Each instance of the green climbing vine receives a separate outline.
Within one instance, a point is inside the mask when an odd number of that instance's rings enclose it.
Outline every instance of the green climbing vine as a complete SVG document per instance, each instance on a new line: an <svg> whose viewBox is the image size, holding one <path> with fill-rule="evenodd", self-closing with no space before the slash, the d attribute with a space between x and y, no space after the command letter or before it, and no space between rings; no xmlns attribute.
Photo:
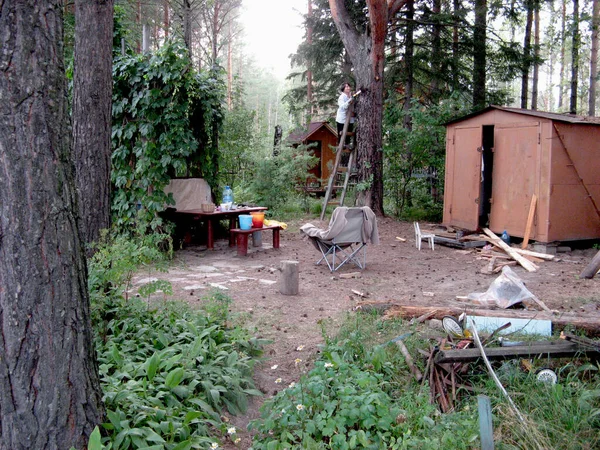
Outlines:
<svg viewBox="0 0 600 450"><path fill-rule="evenodd" d="M203 177L213 187L216 181L218 154L217 143L218 131L222 121L222 105L225 91L220 72L196 72L183 44L175 41L167 43L153 54L116 56L113 66L113 115L112 146L113 220L118 227L132 227L138 219L155 230L162 222L158 214L173 200L165 195L163 190L171 178L177 176Z"/></svg>

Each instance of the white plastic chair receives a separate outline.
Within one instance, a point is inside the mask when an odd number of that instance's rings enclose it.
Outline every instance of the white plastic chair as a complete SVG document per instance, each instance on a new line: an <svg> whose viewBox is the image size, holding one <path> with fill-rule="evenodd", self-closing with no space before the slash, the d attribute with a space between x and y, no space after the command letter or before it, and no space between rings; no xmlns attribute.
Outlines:
<svg viewBox="0 0 600 450"><path fill-rule="evenodd" d="M422 239L427 239L428 243L430 249L434 250L434 242L435 234L431 233L421 233L420 227L418 222L414 222L416 245L416 246L420 252L421 248L421 245Z"/></svg>

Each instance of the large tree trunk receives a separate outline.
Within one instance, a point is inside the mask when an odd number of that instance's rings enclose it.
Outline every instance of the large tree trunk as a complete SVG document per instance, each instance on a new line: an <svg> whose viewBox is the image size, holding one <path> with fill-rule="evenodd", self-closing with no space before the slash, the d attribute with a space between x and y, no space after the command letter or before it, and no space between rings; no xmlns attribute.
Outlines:
<svg viewBox="0 0 600 450"><path fill-rule="evenodd" d="M91 329L85 258L77 221L76 193L68 121L62 38L62 0L39 0L32 2L5 0L0 5L0 73L0 235L0 399L1 449L51 449L85 448L93 427L102 421L101 395Z"/></svg>
<svg viewBox="0 0 600 450"><path fill-rule="evenodd" d="M364 189L360 190L357 199L359 205L371 207L376 214L383 215L383 162L382 139L383 92L383 77L385 57L384 51L389 17L394 14L405 4L407 0L395 0L387 2L383 0L367 0L369 15L369 27L360 34L348 13L344 0L329 0L332 16L341 39L355 69L357 87L362 90L356 109L358 118L357 137L357 156L358 178Z"/></svg>
<svg viewBox="0 0 600 450"><path fill-rule="evenodd" d="M441 0L434 0L433 5L434 22L432 36L432 60L431 64L432 70L431 95L433 100L437 101L439 95L438 91L439 87L439 80L442 75L442 71L441 62L442 58L441 37L442 26L440 21L441 7Z"/></svg>
<svg viewBox="0 0 600 450"><path fill-rule="evenodd" d="M539 3L535 1L534 18L534 47L533 51L535 60L533 64L532 91L531 109L536 110L538 109L538 92L539 70L539 62L540 47L539 43L540 33L540 28Z"/></svg>
<svg viewBox="0 0 600 450"><path fill-rule="evenodd" d="M579 60L580 37L579 28L579 0L573 0L572 34L572 53L571 76L571 90L569 112L572 114L577 114L577 98L578 82Z"/></svg>
<svg viewBox="0 0 600 450"><path fill-rule="evenodd" d="M110 179L111 157L112 69L113 9L113 0L75 0L75 39L73 101L73 141L79 202L80 227L83 240L87 244L99 240L100 230L110 228Z"/></svg>
<svg viewBox="0 0 600 450"><path fill-rule="evenodd" d="M474 61L473 76L473 106L474 110L483 109L486 105L486 43L487 9L487 0L475 0L475 15L474 34L473 57Z"/></svg>
<svg viewBox="0 0 600 450"><path fill-rule="evenodd" d="M561 26L560 39L561 43L560 58L559 88L558 95L558 105L559 111L563 111L564 103L565 75L565 58L566 36L566 4L567 0L562 0L561 7Z"/></svg>
<svg viewBox="0 0 600 450"><path fill-rule="evenodd" d="M589 95L588 114L591 116L595 116L596 91L598 74L598 68L597 64L598 58L598 36L600 25L600 4L599 0L593 0L592 7L592 40L591 45L590 68L590 82Z"/></svg>
<svg viewBox="0 0 600 450"><path fill-rule="evenodd" d="M452 51L452 71L453 89L458 91L459 87L459 62L460 58L459 47L459 39L460 17L461 4L460 0L453 0L453 28Z"/></svg>
<svg viewBox="0 0 600 450"><path fill-rule="evenodd" d="M310 124L314 112L313 97L313 90L312 67L312 62L309 58L307 61L307 92L308 118L307 123ZM309 47L312 47L313 41L313 37L312 12L312 0L308 0L308 7L307 18L308 22L307 31L307 43Z"/></svg>
<svg viewBox="0 0 600 450"><path fill-rule="evenodd" d="M526 6L527 10L526 21L523 50L522 73L521 104L521 108L526 109L528 104L529 70L531 62L531 32L533 20L533 0L526 0Z"/></svg>
<svg viewBox="0 0 600 450"><path fill-rule="evenodd" d="M412 130L412 119L409 113L413 96L414 78L414 0L408 0L406 6L406 30L405 41L404 64L404 76L405 84L404 88L405 92L403 110L405 114L403 120L403 124L406 129Z"/></svg>
<svg viewBox="0 0 600 450"><path fill-rule="evenodd" d="M192 21L191 0L183 0L183 20L184 42L189 53L191 59L193 59L192 36Z"/></svg>

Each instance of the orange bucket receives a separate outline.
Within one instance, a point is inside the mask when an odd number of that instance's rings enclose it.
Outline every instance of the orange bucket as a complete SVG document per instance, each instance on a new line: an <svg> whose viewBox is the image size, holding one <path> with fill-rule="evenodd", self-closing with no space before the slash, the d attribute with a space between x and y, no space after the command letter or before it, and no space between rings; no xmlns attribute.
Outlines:
<svg viewBox="0 0 600 450"><path fill-rule="evenodd" d="M261 228L263 227L264 217L264 212L251 212L252 220L252 227L255 228Z"/></svg>

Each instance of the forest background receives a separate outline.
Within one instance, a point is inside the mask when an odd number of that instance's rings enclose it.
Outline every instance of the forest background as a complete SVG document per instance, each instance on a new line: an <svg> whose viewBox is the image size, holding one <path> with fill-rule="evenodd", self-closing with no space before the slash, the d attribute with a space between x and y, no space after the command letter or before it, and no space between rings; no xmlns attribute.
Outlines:
<svg viewBox="0 0 600 450"><path fill-rule="evenodd" d="M116 236L107 246L89 247L89 279L83 244L101 241L100 230L112 227L118 231L162 229L159 213L171 199L162 190L173 176L205 177L216 194L224 184L233 185L237 201L259 202L278 212L298 198L307 200L296 188L314 162L307 149L283 146L275 157L273 133L277 124L286 132L315 120L331 120L340 81L351 79L366 93L359 101L359 113L368 103L372 128L363 143L359 126L359 181L356 192L379 213L408 216L439 217L443 187L444 122L493 103L529 107L544 105L559 112L595 114L598 1L569 3L460 1L444 2L319 0L307 3L306 39L293 57L289 85L278 90L276 80L251 65L244 52L243 36L237 22L241 0L125 1L85 1L42 0L31 3L6 0L0 10L0 40L2 44L0 90L0 296L3 329L0 356L2 446L8 448L53 448L84 447L93 425L101 423L105 412L98 374L114 375L114 363L120 363L125 346L138 351L143 345L116 345L115 333L130 327L114 320L140 318L139 310L125 316L127 281L135 264L152 260L147 246ZM169 391L169 403L190 393L178 388L185 371L180 367L161 377ZM144 354L142 390L153 381L160 364L158 354ZM107 412L117 439L126 439L118 428L127 420ZM365 51L378 71L372 79L364 75L369 58L355 58ZM543 66L553 75L543 89L539 85ZM206 387L217 408L222 400L220 391ZM142 336L157 322L152 317L139 329ZM169 245L163 235L150 235L158 244ZM127 393L133 413L142 411ZM167 340L160 334L154 344L163 346ZM235 397L242 398L245 380ZM122 386L120 372L113 385ZM236 354L226 359L237 364ZM271 18L265 10L265 27ZM155 414L148 406L142 413Z"/></svg>
<svg viewBox="0 0 600 450"><path fill-rule="evenodd" d="M597 1L474 1L396 1L400 6L385 24L385 69L382 112L382 140L374 145L383 150L382 161L369 161L370 155L362 155L367 165L382 166L359 174L358 190L373 190L374 179L382 180L380 189L366 198L376 211L406 218L441 219L444 180L445 122L492 104L584 115L595 115L597 72ZM272 157L275 128L281 126L284 140L291 131L306 127L312 121L334 121L338 87L344 79L355 83L355 67L336 29L328 0L307 1L303 14L305 38L291 57L290 73L284 82L272 71L257 66L245 41L242 19L244 5L242 0L185 1L161 0L116 1L116 47L129 58L146 53L156 59L167 42L176 37L185 43L194 73L208 81L212 93L201 101L212 104L204 124L194 123L198 149L176 150L169 162L162 161L164 176L141 182L141 188L121 198L113 205L119 217L132 217L139 201L154 214L163 200L158 189L147 199L147 185L161 186L168 178L165 172L206 177L216 193L225 185L233 185L237 199L259 201L275 209L297 197L297 191L286 181L290 176L308 183L306 168L313 163L301 147L303 160L284 154L277 163ZM357 31L364 30L369 26L371 2L344 2ZM116 137L134 135L118 131L120 100L133 96L130 85L121 90L118 61L115 65L114 120ZM117 138L114 144L113 164L131 165ZM130 174L112 176L118 187L137 185ZM264 9L265 28L279 20ZM132 109L127 114L146 114ZM272 39L287 39L273 34Z"/></svg>

